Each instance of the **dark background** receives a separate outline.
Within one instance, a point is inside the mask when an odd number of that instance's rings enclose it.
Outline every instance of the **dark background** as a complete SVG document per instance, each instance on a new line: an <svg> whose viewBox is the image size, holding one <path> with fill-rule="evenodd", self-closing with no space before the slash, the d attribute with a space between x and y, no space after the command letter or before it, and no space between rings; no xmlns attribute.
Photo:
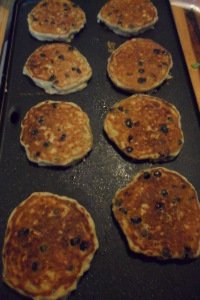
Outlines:
<svg viewBox="0 0 200 300"><path fill-rule="evenodd" d="M111 201L117 189L128 183L136 172L153 164L147 163L134 163L122 156L105 137L102 129L104 117L111 106L128 95L122 91L116 90L108 79L106 73L107 60L110 55L107 50L107 41L115 42L117 46L126 40L96 22L96 16L105 1L98 0L74 1L86 11L87 23L84 29L72 40L71 44L77 47L87 58L93 70L93 76L87 88L80 92L64 96L48 95L41 89L33 84L29 78L22 75L22 69L27 57L42 43L29 35L26 19L27 15L37 1L21 1L16 2L12 31L10 38L9 51L5 70L4 87L1 92L3 107L3 116L1 124L0 165L0 247L2 247L7 220L11 212L20 202L28 197L32 192L45 191L68 196L76 199L87 208L95 221L100 247L93 260L90 269L79 282L77 290L71 294L70 299L122 300L126 299L143 300L200 300L200 259L187 262L160 262L155 259L145 257L129 252L125 239L114 220L111 211ZM19 142L20 128L20 123L26 112L30 107L45 99L72 101L81 106L84 111L89 115L94 137L94 146L92 152L81 162L71 167L65 168L52 168L38 167L27 160L25 153ZM139 36L151 38L165 47L171 52L175 64L171 72L173 79L162 85L159 89L152 92L155 96L162 97L175 105L181 113L185 142L182 152L173 162L163 164L163 166L177 171L188 178L193 184L199 194L200 186L199 176L200 154L200 143L198 114L194 96L191 86L168 1L154 0L154 4L158 7L159 21L154 28ZM0 299L7 300L25 299L0 282Z"/></svg>

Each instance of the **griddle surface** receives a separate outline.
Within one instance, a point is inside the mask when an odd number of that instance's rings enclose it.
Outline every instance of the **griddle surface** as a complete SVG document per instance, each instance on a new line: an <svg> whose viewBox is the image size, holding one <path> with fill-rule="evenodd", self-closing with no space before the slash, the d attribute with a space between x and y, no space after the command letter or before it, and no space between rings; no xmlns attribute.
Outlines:
<svg viewBox="0 0 200 300"><path fill-rule="evenodd" d="M2 91L4 101L1 127L2 137L1 141L0 174L1 215L0 222L0 242L2 247L7 220L12 210L33 192L40 191L45 191L68 196L76 199L88 209L95 221L100 247L92 262L90 270L85 274L79 283L76 291L71 294L70 300L112 300L170 300L200 300L200 259L187 262L159 262L153 259L131 253L124 238L111 213L111 201L117 189L129 182L136 172L152 165L148 163L134 163L124 158L108 140L103 133L103 120L108 110L115 102L125 98L127 94L114 88L106 74L106 67L109 54L107 48L107 41L115 42L117 46L127 39L116 35L101 24L97 24L96 17L99 10L105 1L98 0L76 1L86 12L87 20L87 25L74 39L71 44L78 48L87 58L93 70L93 76L87 88L80 92L65 96L47 95L22 74L22 68L28 56L43 43L30 36L27 25L26 18L29 12L38 1L16 1L9 46L9 57L7 61L5 71L7 76L4 87ZM92 152L81 162L69 168L48 168L38 167L27 160L25 153L19 143L20 123L27 110L32 106L45 99L72 101L81 106L89 115L94 137L94 147ZM154 95L165 99L176 105L181 114L185 141L184 147L178 158L162 166L178 171L191 181L199 193L200 189L199 175L200 157L199 152L200 146L198 114L193 93L172 17L168 1L155 0L159 15L159 21L156 25L154 30L150 30L139 36L147 38L151 38L169 50L173 56L174 64L172 71L173 79L169 81L153 92ZM26 299L13 291L1 281L0 286L0 299L11 300Z"/></svg>

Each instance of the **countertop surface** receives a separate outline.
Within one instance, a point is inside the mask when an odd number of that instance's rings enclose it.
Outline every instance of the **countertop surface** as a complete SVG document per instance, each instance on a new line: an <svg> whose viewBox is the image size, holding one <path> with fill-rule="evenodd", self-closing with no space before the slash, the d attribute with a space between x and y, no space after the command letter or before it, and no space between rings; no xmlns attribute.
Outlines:
<svg viewBox="0 0 200 300"><path fill-rule="evenodd" d="M200 68L195 68L196 64L200 62L200 0L190 0L184 1L176 0L171 0L171 6L177 29L183 50L185 57L186 62L191 80L199 109L200 109ZM3 48L4 37L6 32L9 14L11 10L14 0L0 0L0 54Z"/></svg>

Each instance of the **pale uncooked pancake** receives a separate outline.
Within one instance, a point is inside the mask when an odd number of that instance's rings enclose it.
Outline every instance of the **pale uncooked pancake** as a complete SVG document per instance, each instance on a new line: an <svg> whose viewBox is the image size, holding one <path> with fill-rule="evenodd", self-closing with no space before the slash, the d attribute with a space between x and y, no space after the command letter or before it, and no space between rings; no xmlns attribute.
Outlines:
<svg viewBox="0 0 200 300"><path fill-rule="evenodd" d="M158 20L158 14L156 8L151 1L147 0L110 0L102 7L97 17L98 21L103 22L106 26L112 30L117 34L124 36L132 36L140 33L152 27Z"/></svg>
<svg viewBox="0 0 200 300"><path fill-rule="evenodd" d="M61 41L65 41L69 42L73 39L74 35L80 31L84 26L86 22L86 17L84 11L74 3L69 0L43 0L38 3L32 10L28 15L28 20L27 18L30 33L36 38L43 41L55 41L53 40Z"/></svg>
<svg viewBox="0 0 200 300"><path fill-rule="evenodd" d="M200 206L196 190L188 180L179 173L165 168L158 167L144 170L138 173L128 185L118 190L113 200L113 212L115 217L127 239L129 247L134 252L165 259L175 259L194 258L200 255Z"/></svg>
<svg viewBox="0 0 200 300"><path fill-rule="evenodd" d="M134 38L125 42L115 50L112 53L108 61L107 69L109 77L115 86L127 91L132 92L142 92L151 90L157 87L162 84L165 80L170 78L169 72L173 64L171 55L164 47L153 41L149 39L138 38Z"/></svg>
<svg viewBox="0 0 200 300"><path fill-rule="evenodd" d="M77 287L78 280L89 267L95 253L98 247L98 241L96 235L94 222L87 210L75 200L67 197L44 192L42 193L37 192L32 194L18 206L14 209L9 218L4 242L3 253L3 279L9 286L18 292L33 299L42 300L47 300L57 299L67 295Z"/></svg>
<svg viewBox="0 0 200 300"><path fill-rule="evenodd" d="M170 160L177 156L181 150L184 142L183 133L181 127L181 119L180 114L174 105L160 98L142 94L136 94L118 102L110 109L104 121L104 129L109 137L125 155L133 159L138 160L165 161Z"/></svg>
<svg viewBox="0 0 200 300"><path fill-rule="evenodd" d="M29 160L42 166L48 165L53 166L65 166L75 162L82 158L91 150L93 143L93 137L88 116L79 106L71 102L66 102L47 100L32 107L26 114L21 125L21 129L20 142L25 148L27 156Z"/></svg>
<svg viewBox="0 0 200 300"><path fill-rule="evenodd" d="M36 85L44 89L46 93L53 94L67 94L82 90L86 87L88 82L92 75L92 70L87 60L77 49L70 45L63 43L50 43L42 46L36 49L28 58L23 69L23 74L26 75L32 79Z"/></svg>

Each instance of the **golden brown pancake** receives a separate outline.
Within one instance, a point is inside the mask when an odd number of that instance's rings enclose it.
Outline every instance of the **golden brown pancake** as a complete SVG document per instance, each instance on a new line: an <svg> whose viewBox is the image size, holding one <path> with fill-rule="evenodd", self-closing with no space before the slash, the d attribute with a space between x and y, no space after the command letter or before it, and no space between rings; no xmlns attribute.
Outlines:
<svg viewBox="0 0 200 300"><path fill-rule="evenodd" d="M117 34L125 36L132 36L140 33L150 28L157 22L158 18L158 14L156 8L150 0L110 0L102 7L97 17L98 21L104 22L106 26L112 30Z"/></svg>
<svg viewBox="0 0 200 300"><path fill-rule="evenodd" d="M47 100L32 107L26 114L21 125L21 129L20 142L25 148L28 159L33 162L41 166L49 165L54 166L66 166L84 157L92 148L93 140L89 119L86 113L77 105L71 102L67 102Z"/></svg>
<svg viewBox="0 0 200 300"><path fill-rule="evenodd" d="M151 90L157 87L163 83L167 79L169 79L169 72L173 64L171 54L163 47L157 43L149 39L135 38L125 42L113 52L108 60L107 70L110 78L114 85L124 90L131 92L142 92Z"/></svg>
<svg viewBox="0 0 200 300"><path fill-rule="evenodd" d="M28 15L28 24L30 33L36 38L43 41L51 41L56 40L69 42L73 39L74 35L82 29L86 23L86 19L84 11L70 0L43 0L38 3L32 10Z"/></svg>
<svg viewBox="0 0 200 300"><path fill-rule="evenodd" d="M22 73L31 78L37 86L42 87L46 93L53 94L66 94L78 91L84 89L87 85L87 81L91 78L92 74L92 70L88 62L84 56L76 49L70 45L63 43L50 43L42 46L36 49L29 57L26 62Z"/></svg>
<svg viewBox="0 0 200 300"><path fill-rule="evenodd" d="M179 113L175 106L160 98L142 94L136 94L118 102L111 108L106 117L104 123L104 129L109 137L124 154L133 159L138 160L143 160L148 159L152 161L165 161L170 160L177 156L181 150L184 142L183 133L181 127L181 118Z"/></svg>
<svg viewBox="0 0 200 300"><path fill-rule="evenodd" d="M9 286L18 292L33 299L41 300L48 299L57 299L68 294L77 287L78 280L89 267L95 253L98 247L98 241L96 235L94 222L87 210L76 201L68 197L42 192L44 193L33 193L29 197L13 210L8 221L3 250L3 279Z"/></svg>
<svg viewBox="0 0 200 300"><path fill-rule="evenodd" d="M115 217L127 239L129 247L134 252L165 259L180 259L196 257L200 255L200 207L198 197L194 187L187 179L177 172L159 167L140 171L128 185L123 188L118 190L113 200L113 212Z"/></svg>

